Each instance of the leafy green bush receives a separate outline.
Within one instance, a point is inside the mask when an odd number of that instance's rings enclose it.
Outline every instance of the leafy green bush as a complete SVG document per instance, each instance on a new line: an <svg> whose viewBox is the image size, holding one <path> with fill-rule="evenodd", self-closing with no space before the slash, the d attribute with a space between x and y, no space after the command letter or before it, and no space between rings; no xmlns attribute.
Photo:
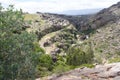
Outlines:
<svg viewBox="0 0 120 80"><path fill-rule="evenodd" d="M55 66L53 70L54 73L58 73L58 74L71 70L71 67L68 65L64 64L60 64L56 66Z"/></svg>
<svg viewBox="0 0 120 80"><path fill-rule="evenodd" d="M66 58L62 56L57 56L57 60L58 59L54 66L53 71L53 73L57 73L58 74L68 71L72 69L74 69L74 67L72 66L67 65L66 62Z"/></svg>
<svg viewBox="0 0 120 80"><path fill-rule="evenodd" d="M75 47L73 47L69 49L67 53L67 63L68 65L79 66L79 65L91 63L93 60L94 55L93 57L93 51L90 49L88 49L88 51L86 53L79 48Z"/></svg>
<svg viewBox="0 0 120 80"><path fill-rule="evenodd" d="M52 72L52 70L54 66L54 64L51 56L47 54L41 54L38 59L37 70L36 76L44 76L48 75L51 70Z"/></svg>
<svg viewBox="0 0 120 80"><path fill-rule="evenodd" d="M31 33L31 34L26 32L22 30L24 22L23 19L24 19L22 15L22 11L15 11L12 5L11 5L6 9L4 9L0 4L0 80L30 80L34 80L35 76L34 77L35 73L36 62L34 60L35 54L33 54L34 52L35 51L33 42L37 40L35 35Z"/></svg>

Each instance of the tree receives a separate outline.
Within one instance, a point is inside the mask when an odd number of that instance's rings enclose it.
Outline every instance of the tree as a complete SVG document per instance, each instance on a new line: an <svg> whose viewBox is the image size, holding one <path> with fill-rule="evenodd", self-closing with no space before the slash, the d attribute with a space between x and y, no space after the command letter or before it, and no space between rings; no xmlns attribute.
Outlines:
<svg viewBox="0 0 120 80"><path fill-rule="evenodd" d="M14 8L11 4L7 9L4 9L0 4L0 80L32 80L36 77L34 77L35 71L35 66L36 68L34 57L32 56L35 56L34 51L34 43L32 42L36 41L36 37L35 35L31 33L27 33L27 32L22 30L22 29L24 26L24 18L22 14L22 10L18 11L19 10L14 10Z"/></svg>

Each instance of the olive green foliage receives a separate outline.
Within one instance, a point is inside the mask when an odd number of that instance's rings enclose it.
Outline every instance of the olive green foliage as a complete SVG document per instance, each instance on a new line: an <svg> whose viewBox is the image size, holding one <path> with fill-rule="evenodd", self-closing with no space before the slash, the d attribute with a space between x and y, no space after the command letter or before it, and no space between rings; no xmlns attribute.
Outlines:
<svg viewBox="0 0 120 80"><path fill-rule="evenodd" d="M110 63L120 62L120 57L115 57L117 58L110 59L109 62Z"/></svg>
<svg viewBox="0 0 120 80"><path fill-rule="evenodd" d="M22 15L22 11L12 11L14 10L13 6L10 5L7 9L3 9L3 8L0 4L0 80L30 80L34 80L35 68L35 63L33 55L35 55L34 52L34 46L33 42L37 40L36 39L35 35L27 33L27 32L22 30L23 26L23 19L24 19Z"/></svg>
<svg viewBox="0 0 120 80"><path fill-rule="evenodd" d="M95 65L91 64L83 64L79 67L83 68L81 67L86 67L91 68L95 67Z"/></svg>
<svg viewBox="0 0 120 80"><path fill-rule="evenodd" d="M58 73L56 74L60 73L59 74L70 70L75 68L72 66L67 65L66 62L66 58L62 56L57 56L57 60L58 59L54 66L53 73Z"/></svg>
<svg viewBox="0 0 120 80"><path fill-rule="evenodd" d="M37 69L36 76L38 77L42 76L40 77L46 76L50 74L50 70L51 72L54 66L54 64L51 56L47 54L41 54L38 59Z"/></svg>
<svg viewBox="0 0 120 80"><path fill-rule="evenodd" d="M39 59L39 61L37 65L37 70L36 68L37 73L36 71L36 77L42 77L50 75L54 73L59 74L63 73L64 72L68 71L75 68L75 66L71 66L66 64L66 58L62 56L57 56L56 59L57 57L57 61L55 62L53 62L52 57L50 55L46 54L41 54L39 57L38 61Z"/></svg>
<svg viewBox="0 0 120 80"><path fill-rule="evenodd" d="M53 65L52 67L53 61L51 56L46 54L42 54L39 59L39 65L41 65L41 67L47 67L48 70L52 70Z"/></svg>
<svg viewBox="0 0 120 80"><path fill-rule="evenodd" d="M58 62L61 64L56 65L53 70L54 73L59 73L59 74L70 70L73 69L72 67L62 62Z"/></svg>
<svg viewBox="0 0 120 80"><path fill-rule="evenodd" d="M46 54L45 53L44 49L40 48L39 43L38 42L34 42L34 49L35 53L39 54L38 53L42 54Z"/></svg>
<svg viewBox="0 0 120 80"><path fill-rule="evenodd" d="M52 57L50 55L46 54L41 54L38 58L38 62L37 67L36 71L37 69L36 76L37 77L42 77L50 75L54 73L59 74L63 73L72 69L79 67L87 67L91 68L94 67L91 63L93 59L93 56L88 54L92 54L90 52L92 52L91 50L89 53L86 53L82 51L78 48L70 48L72 52L73 51L79 49L78 50L78 52L74 51L76 52L73 53L77 52L76 53L76 54L79 53L79 55L74 55L74 57L77 56L75 61L75 58L71 58L71 56L69 55L65 56L61 56L57 55L56 57L57 61L55 62L53 62ZM74 63L70 64L72 63L69 64L68 60ZM81 52L80 54L79 52L80 50ZM86 50L89 51L89 50L90 49ZM82 59L77 59L80 58Z"/></svg>
<svg viewBox="0 0 120 80"><path fill-rule="evenodd" d="M90 47L86 52L85 52L80 49L81 48L75 47L73 47L69 49L67 53L67 63L68 65L79 66L79 65L91 63L93 60L94 55L93 57L93 52Z"/></svg>

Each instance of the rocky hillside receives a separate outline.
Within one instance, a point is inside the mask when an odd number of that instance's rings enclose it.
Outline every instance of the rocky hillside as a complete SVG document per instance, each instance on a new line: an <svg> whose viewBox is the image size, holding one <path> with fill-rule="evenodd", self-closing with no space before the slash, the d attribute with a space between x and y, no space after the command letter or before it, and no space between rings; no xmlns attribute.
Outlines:
<svg viewBox="0 0 120 80"><path fill-rule="evenodd" d="M74 70L72 70L68 72L61 74L57 75L53 75L48 77L43 78L42 80L120 80L120 63L111 63L113 64L98 65L93 68L81 67L83 68L78 68ZM41 79L37 79L35 80L39 80Z"/></svg>
<svg viewBox="0 0 120 80"><path fill-rule="evenodd" d="M113 61L120 61L119 59L120 51L120 2L116 3L118 4L113 5L110 7L102 10L96 14L92 15L71 16L46 13L43 13L37 12L37 14L25 14L25 21L27 21L32 24L30 25L25 25L28 27L27 30L29 32L34 32L38 37L38 41L41 47L45 50L47 54L57 54L64 55L68 49L69 47L74 46L79 47L83 50L85 46L89 44L86 44L90 42L93 44L91 44L95 57L95 59L94 59L96 63L105 63Z"/></svg>
<svg viewBox="0 0 120 80"><path fill-rule="evenodd" d="M91 24L93 24L89 27L93 29L93 28L96 30L93 30L93 34L91 35L90 40L92 43L93 48L96 59L97 60L101 63L102 61L106 63L107 61L105 60L109 60L110 62L113 61L120 61L118 60L120 57L119 57L120 55L120 2L108 8L103 10L90 18ZM102 56L103 55L105 56Z"/></svg>
<svg viewBox="0 0 120 80"><path fill-rule="evenodd" d="M62 53L68 49L71 45L76 43L77 41L77 34L79 37L80 33L76 27L80 25L79 21L82 21L81 16L77 17L70 16L60 15L55 14L43 13L39 13L37 14L25 14L25 20L30 22L31 24L32 25L28 25L26 26L31 26L26 30L29 32L33 32L37 34L40 46L45 49L46 53L51 54Z"/></svg>
<svg viewBox="0 0 120 80"><path fill-rule="evenodd" d="M83 26L85 26L89 25L88 29L89 28L95 29L103 26L103 27L107 24L117 23L115 22L118 21L120 18L120 2L116 3L118 4L113 5L110 7L102 10L96 14L90 17L88 23L87 21L86 25Z"/></svg>

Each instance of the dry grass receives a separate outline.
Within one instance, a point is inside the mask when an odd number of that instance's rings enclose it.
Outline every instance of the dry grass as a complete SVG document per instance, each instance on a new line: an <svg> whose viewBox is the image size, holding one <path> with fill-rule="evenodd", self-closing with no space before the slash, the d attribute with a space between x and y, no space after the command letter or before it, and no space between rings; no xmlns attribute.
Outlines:
<svg viewBox="0 0 120 80"><path fill-rule="evenodd" d="M39 18L40 18L38 14L26 14L23 16L25 16L24 20L26 21L33 20L31 21L35 20L39 20Z"/></svg>

